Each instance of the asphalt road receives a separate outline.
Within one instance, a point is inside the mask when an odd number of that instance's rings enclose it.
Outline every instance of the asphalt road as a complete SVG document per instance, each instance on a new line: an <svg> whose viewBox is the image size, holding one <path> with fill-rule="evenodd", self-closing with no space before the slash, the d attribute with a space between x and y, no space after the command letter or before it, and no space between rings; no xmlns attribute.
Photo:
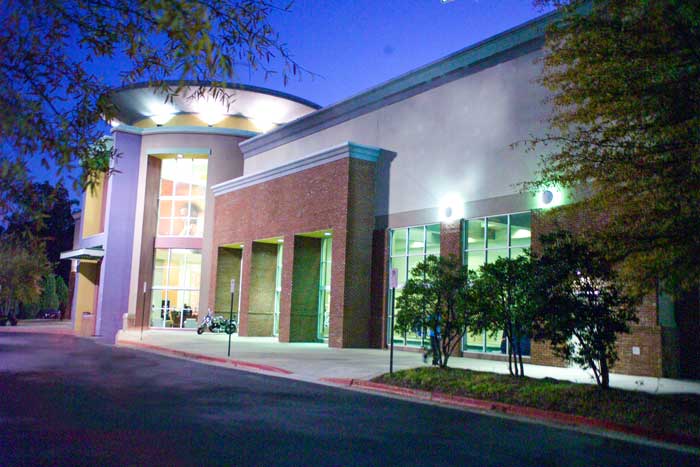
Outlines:
<svg viewBox="0 0 700 467"><path fill-rule="evenodd" d="M377 396L195 363L131 350L105 346L71 336L0 333L0 466L28 465L107 465L362 466L490 466L664 466L700 465L700 458L688 453L541 425Z"/></svg>

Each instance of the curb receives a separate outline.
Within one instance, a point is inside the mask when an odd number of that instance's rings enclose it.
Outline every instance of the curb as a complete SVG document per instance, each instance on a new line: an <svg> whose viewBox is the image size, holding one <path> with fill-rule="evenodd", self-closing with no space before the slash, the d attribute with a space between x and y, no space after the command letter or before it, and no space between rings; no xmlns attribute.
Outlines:
<svg viewBox="0 0 700 467"><path fill-rule="evenodd" d="M394 386L370 381L339 378L321 378L320 381L341 386L353 387L364 390L395 395L457 407L471 409L496 412L567 425L601 429L649 439L664 442L694 447L700 447L700 437L685 434L661 432L640 427L616 423L588 417L528 407L441 393Z"/></svg>
<svg viewBox="0 0 700 467"><path fill-rule="evenodd" d="M127 340L119 340L117 343L118 346L138 348L155 351L189 359L200 361L230 365L234 367L243 369L288 375L294 373L285 369L267 365L260 364L222 357L217 357L185 351L177 350L145 343Z"/></svg>

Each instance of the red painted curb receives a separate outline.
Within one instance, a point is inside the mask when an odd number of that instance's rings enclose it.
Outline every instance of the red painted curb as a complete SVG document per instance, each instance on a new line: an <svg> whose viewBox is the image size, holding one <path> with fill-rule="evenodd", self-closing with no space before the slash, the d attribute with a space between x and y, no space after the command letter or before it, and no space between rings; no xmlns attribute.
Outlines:
<svg viewBox="0 0 700 467"><path fill-rule="evenodd" d="M381 391L399 395L417 398L425 400L430 400L431 396L430 392L408 388L406 388L395 386L387 385L370 381L358 380L353 380L352 386L373 390Z"/></svg>
<svg viewBox="0 0 700 467"><path fill-rule="evenodd" d="M182 357L195 360L206 361L225 364L229 364L235 367L252 369L261 371L285 374L290 374L294 373L288 370L276 367L220 357L216 357L168 348L145 343L126 340L119 340L117 344L133 347L149 349Z"/></svg>
<svg viewBox="0 0 700 467"><path fill-rule="evenodd" d="M293 372L288 370L263 364L259 364L237 360L229 360L228 363L238 367L246 367L260 370L264 371L273 372L284 374L293 374Z"/></svg>
<svg viewBox="0 0 700 467"><path fill-rule="evenodd" d="M406 388L368 381L352 380L351 386L408 397L416 398L459 407L490 411L496 411L508 414L555 422L568 425L591 427L643 437L654 440L696 447L700 447L700 438L686 434L655 431L640 427L615 423L593 418L565 413L478 399L436 392L431 392Z"/></svg>
<svg viewBox="0 0 700 467"><path fill-rule="evenodd" d="M353 379L349 378L336 378L331 377L327 378L320 378L319 381L337 385L347 386L351 386L353 383Z"/></svg>

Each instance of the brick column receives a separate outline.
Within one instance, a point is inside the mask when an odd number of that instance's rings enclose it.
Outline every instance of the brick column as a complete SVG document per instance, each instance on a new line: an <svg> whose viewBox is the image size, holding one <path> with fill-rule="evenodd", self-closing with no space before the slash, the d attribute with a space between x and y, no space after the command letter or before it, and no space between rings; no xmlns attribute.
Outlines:
<svg viewBox="0 0 700 467"><path fill-rule="evenodd" d="M460 219L449 223L441 223L440 232L440 255L445 258L454 255L461 261L462 255L462 223Z"/></svg>
<svg viewBox="0 0 700 467"><path fill-rule="evenodd" d="M462 262L462 222L461 219L447 223L441 223L440 230L440 255L445 258L452 256L456 257L458 261ZM462 356L463 354L460 344L450 356Z"/></svg>

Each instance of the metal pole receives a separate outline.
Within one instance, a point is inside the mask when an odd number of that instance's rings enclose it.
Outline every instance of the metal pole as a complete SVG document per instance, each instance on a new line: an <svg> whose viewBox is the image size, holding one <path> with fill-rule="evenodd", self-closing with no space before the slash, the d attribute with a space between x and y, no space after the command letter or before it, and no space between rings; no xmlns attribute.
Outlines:
<svg viewBox="0 0 700 467"><path fill-rule="evenodd" d="M143 287L142 311L141 328L140 335L140 339L142 342L143 338L143 333L146 311L146 298L147 282L144 282Z"/></svg>
<svg viewBox="0 0 700 467"><path fill-rule="evenodd" d="M390 336L390 374L393 374L393 364L394 342L394 312L395 292L395 288L392 288L391 298L391 313Z"/></svg>
<svg viewBox="0 0 700 467"><path fill-rule="evenodd" d="M235 280L231 279L231 291L230 312L228 326L227 324L226 328L228 335L228 357L230 357L231 349L232 331L231 327L232 325L233 311L233 307L235 291Z"/></svg>

